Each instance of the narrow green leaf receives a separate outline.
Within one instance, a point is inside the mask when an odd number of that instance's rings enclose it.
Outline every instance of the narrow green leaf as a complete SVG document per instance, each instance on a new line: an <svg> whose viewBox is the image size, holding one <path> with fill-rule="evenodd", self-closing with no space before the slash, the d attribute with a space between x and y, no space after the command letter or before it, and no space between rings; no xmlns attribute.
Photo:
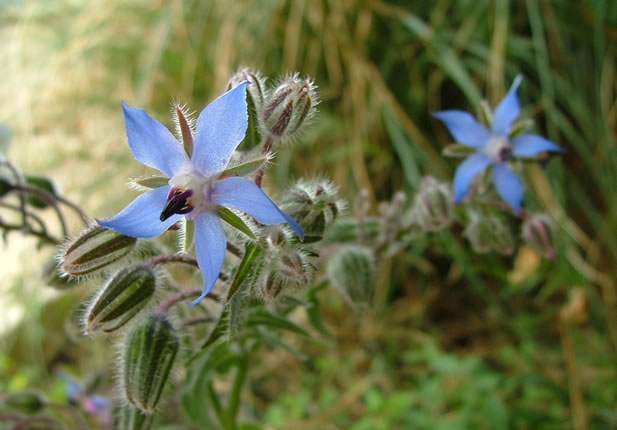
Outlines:
<svg viewBox="0 0 617 430"><path fill-rule="evenodd" d="M269 161L269 156L265 155L258 158L241 163L241 164L229 167L221 173L221 177L232 176L245 176L257 171L265 165Z"/></svg>
<svg viewBox="0 0 617 430"><path fill-rule="evenodd" d="M162 186L168 185L169 178L162 176L151 176L149 177L144 177L132 179L132 183L139 186L153 189L158 188Z"/></svg>
<svg viewBox="0 0 617 430"><path fill-rule="evenodd" d="M463 158L468 156L476 151L475 149L464 145L455 143L447 146L441 151L444 156L456 158Z"/></svg>
<svg viewBox="0 0 617 430"><path fill-rule="evenodd" d="M309 337L309 334L304 329L288 320L277 316L265 311L261 311L256 313L248 318L248 326L257 326L261 325L279 329L284 330L290 331L303 336Z"/></svg>
<svg viewBox="0 0 617 430"><path fill-rule="evenodd" d="M256 237L252 231L241 218L228 209L220 206L217 210L219 217L233 227L237 229L247 235L250 239L256 240Z"/></svg>
<svg viewBox="0 0 617 430"><path fill-rule="evenodd" d="M203 349L202 350L212 344L222 336L226 329L229 312L226 308L221 314L218 321L216 325L212 331L209 336L199 349Z"/></svg>
<svg viewBox="0 0 617 430"><path fill-rule="evenodd" d="M183 253L188 253L193 245L194 240L195 228L195 223L191 220L185 219L184 228L184 234L181 245Z"/></svg>
<svg viewBox="0 0 617 430"><path fill-rule="evenodd" d="M248 243L245 247L245 254L237 269L225 302L229 303L247 277L250 273L256 258L258 257L262 250L255 243Z"/></svg>

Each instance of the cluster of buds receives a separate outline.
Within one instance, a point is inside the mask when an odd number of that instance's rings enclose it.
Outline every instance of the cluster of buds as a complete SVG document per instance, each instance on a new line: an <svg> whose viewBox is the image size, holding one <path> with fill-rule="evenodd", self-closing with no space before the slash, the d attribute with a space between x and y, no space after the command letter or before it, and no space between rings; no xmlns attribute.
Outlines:
<svg viewBox="0 0 617 430"><path fill-rule="evenodd" d="M441 182L430 176L426 176L422 180L419 191L415 197L412 209L412 215L415 222L417 224L425 230L434 232L442 230L448 227L453 220L453 199L451 189L449 183Z"/></svg>
<svg viewBox="0 0 617 430"><path fill-rule="evenodd" d="M256 284L256 291L262 299L269 302L281 297L295 294L310 283L314 275L314 266L309 262L310 254L296 245L293 241L294 235L286 228L279 225L265 227L262 239L265 251Z"/></svg>
<svg viewBox="0 0 617 430"><path fill-rule="evenodd" d="M280 205L281 209L294 218L301 226L305 233L304 243L309 243L318 241L322 239L325 231L336 219L340 215L344 208L343 201L337 198L337 192L336 188L332 182L326 179L314 179L310 180L300 180L283 194Z"/></svg>
<svg viewBox="0 0 617 430"><path fill-rule="evenodd" d="M510 255L514 252L515 246L515 239L509 224L499 213L491 211L482 211L471 209L467 211L469 218L469 222L464 230L464 234L471 244L473 250L478 253L496 252L503 255Z"/></svg>
<svg viewBox="0 0 617 430"><path fill-rule="evenodd" d="M346 300L350 304L355 307L360 306L365 306L371 304L375 289L375 257L373 251L368 247L356 245L345 245L337 250L335 254L330 258L327 268L328 277L332 283L338 290Z"/></svg>
<svg viewBox="0 0 617 430"><path fill-rule="evenodd" d="M137 239L116 232L97 225L87 229L75 238L65 249L61 258L61 267L62 271L65 276L82 276L91 274L106 268L122 258L127 256L135 247Z"/></svg>

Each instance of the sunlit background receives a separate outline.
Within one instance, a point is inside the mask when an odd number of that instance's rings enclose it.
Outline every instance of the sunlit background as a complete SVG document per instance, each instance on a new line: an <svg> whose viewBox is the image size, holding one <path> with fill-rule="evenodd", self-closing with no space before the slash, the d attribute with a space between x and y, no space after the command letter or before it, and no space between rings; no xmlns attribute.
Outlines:
<svg viewBox="0 0 617 430"><path fill-rule="evenodd" d="M615 286L617 247L617 2L610 0L437 1L313 0L185 0L30 1L0 0L0 122L13 132L6 156L25 172L51 176L66 196L83 207L91 217L106 218L137 195L126 186L127 180L147 172L129 155L120 101L145 108L156 118L170 127L170 102L179 101L198 111L223 91L229 75L242 65L254 67L275 80L295 71L314 78L322 101L314 122L297 143L280 149L265 182L273 197L298 176L329 175L352 206L360 190L367 190L372 212L399 189L412 196L425 173L450 181L458 160L443 159L440 150L452 141L445 128L429 115L432 111L455 108L475 112L484 98L494 107L519 72L525 77L519 92L524 111L536 120L535 130L567 149L565 156L527 170L527 206L550 214L558 223L555 262L546 261L525 245L514 258L474 254L459 231L427 236L401 254L380 263L375 308L366 316L355 315L332 289L321 295L329 337L316 334L315 341L290 340L296 350L265 350L252 368L250 392L243 398L243 414L264 429L617 429L617 291ZM85 379L111 367L110 342L102 338L80 341L65 329L65 321L89 288L64 295L45 287L39 277L42 263L55 253L12 231L0 249L0 392L34 388L59 397L62 386L54 372L60 365ZM72 235L81 227L78 218L69 220ZM109 380L104 389L111 393L114 384ZM566 312L577 314L563 323Z"/></svg>

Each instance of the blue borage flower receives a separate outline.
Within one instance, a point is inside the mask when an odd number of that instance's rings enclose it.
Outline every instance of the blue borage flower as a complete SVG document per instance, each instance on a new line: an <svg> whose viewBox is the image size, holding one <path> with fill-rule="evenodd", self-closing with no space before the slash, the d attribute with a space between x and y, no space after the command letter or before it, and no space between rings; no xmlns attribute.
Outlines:
<svg viewBox="0 0 617 430"><path fill-rule="evenodd" d="M454 203L459 203L467 195L472 179L487 168L492 165L492 178L498 193L512 209L516 215L520 214L523 196L523 186L517 175L513 173L508 164L512 157L530 157L546 151L561 152L562 148L548 140L538 135L526 133L511 137L513 121L519 116L520 107L516 92L522 80L522 76L518 75L514 81L510 90L495 109L490 130L478 121L469 113L457 110L450 110L433 113L433 116L441 120L446 126L453 137L457 142L469 147L473 148L477 151L466 158L456 171L453 184Z"/></svg>
<svg viewBox="0 0 617 430"><path fill-rule="evenodd" d="M226 238L216 209L220 206L245 212L262 224L288 223L303 240L303 232L300 226L286 214L252 181L241 177L221 177L221 173L227 166L233 152L244 138L248 124L246 97L246 86L249 82L244 82L222 95L207 106L197 117L192 154L191 158L166 127L146 114L143 109L132 107L122 103L129 146L135 159L147 166L157 169L170 178L168 184L140 195L116 215L106 220L98 220L99 225L129 236L143 238L151 238L162 233L184 216L195 223L195 253L203 279L203 294L190 304L197 304L212 290L223 264L226 250Z"/></svg>

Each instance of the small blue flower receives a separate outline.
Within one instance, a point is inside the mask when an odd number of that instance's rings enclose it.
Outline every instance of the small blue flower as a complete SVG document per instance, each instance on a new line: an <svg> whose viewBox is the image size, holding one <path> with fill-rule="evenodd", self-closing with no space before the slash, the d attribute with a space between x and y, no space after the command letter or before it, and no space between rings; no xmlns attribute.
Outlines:
<svg viewBox="0 0 617 430"><path fill-rule="evenodd" d="M516 92L522 80L520 74L514 81L511 88L494 111L491 129L488 129L467 112L456 110L437 112L432 115L444 123L455 140L463 145L473 148L477 151L466 158L456 171L453 183L454 202L459 204L468 192L470 183L475 176L491 166L493 181L499 194L512 209L516 215L520 214L523 196L523 186L517 175L513 173L507 162L513 157L530 157L545 151L562 152L561 147L538 135L525 133L510 139L511 127L513 122L518 116L520 112L520 107Z"/></svg>
<svg viewBox="0 0 617 430"><path fill-rule="evenodd" d="M129 146L134 157L141 163L159 170L169 178L168 185L160 187L139 196L112 218L98 222L101 226L132 237L149 238L161 234L184 216L195 223L195 253L203 279L203 293L192 304L197 303L205 297L213 287L223 265L226 249L226 238L216 209L220 206L246 212L259 222L265 224L289 223L302 240L303 234L301 227L289 216L280 210L276 204L252 181L239 177L221 177L221 173L229 163L232 153L243 139L248 125L246 97L246 86L249 82L243 82L207 105L197 118L192 154L190 160L183 147L163 125L146 114L143 109L132 107L122 103Z"/></svg>

